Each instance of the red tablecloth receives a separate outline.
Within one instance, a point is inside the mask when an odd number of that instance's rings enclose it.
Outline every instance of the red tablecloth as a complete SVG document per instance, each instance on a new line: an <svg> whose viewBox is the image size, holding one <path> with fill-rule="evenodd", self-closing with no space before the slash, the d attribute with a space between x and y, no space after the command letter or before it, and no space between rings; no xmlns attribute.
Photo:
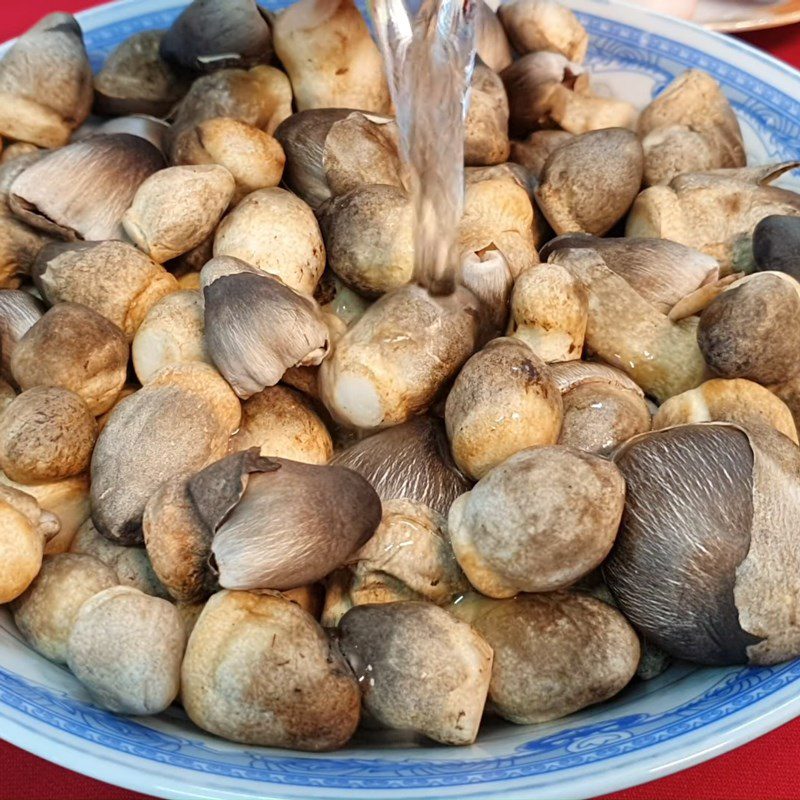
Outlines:
<svg viewBox="0 0 800 800"><path fill-rule="evenodd" d="M639 787L607 796L604 800L800 800L800 718L747 745L699 766ZM0 740L0 800L145 800L144 796L94 781L35 757ZM44 14L53 10L76 11L98 4L90 0L2 0L0 12L0 41L17 35ZM800 24L780 29L749 34L743 37L753 44L800 68Z"/></svg>

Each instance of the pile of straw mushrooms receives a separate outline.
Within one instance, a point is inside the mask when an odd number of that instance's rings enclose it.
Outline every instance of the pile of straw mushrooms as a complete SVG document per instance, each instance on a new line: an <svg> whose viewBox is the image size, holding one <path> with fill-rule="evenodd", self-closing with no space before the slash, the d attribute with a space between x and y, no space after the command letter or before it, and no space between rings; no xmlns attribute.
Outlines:
<svg viewBox="0 0 800 800"><path fill-rule="evenodd" d="M510 0L496 14L479 1L478 51L466 137L465 211L458 232L460 268L455 294L436 298L414 283L413 209L381 56L353 0L300 0L274 16L248 0L194 0L166 31L142 31L121 44L93 76L79 25L69 14L49 15L20 38L0 59L0 595L32 649L70 669L96 705L124 714L156 714L177 702L200 728L233 741L311 751L343 747L363 723L460 745L473 743L485 714L524 724L553 720L614 696L632 680L653 677L673 658L705 664L771 664L800 655L800 551L795 538L800 509L800 196L772 182L799 162L748 166L737 116L714 79L695 69L680 76L643 110L595 91L586 65L587 34L573 14L547 0Z"/></svg>

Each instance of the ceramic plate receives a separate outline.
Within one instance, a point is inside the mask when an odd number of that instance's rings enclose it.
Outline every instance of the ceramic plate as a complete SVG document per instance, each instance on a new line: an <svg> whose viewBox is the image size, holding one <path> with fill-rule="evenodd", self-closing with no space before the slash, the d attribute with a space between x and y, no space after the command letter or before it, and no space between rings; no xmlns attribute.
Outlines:
<svg viewBox="0 0 800 800"><path fill-rule="evenodd" d="M458 749L373 738L356 742L338 753L314 755L236 745L200 733L177 709L159 718L133 719L115 716L94 707L70 673L34 654L19 637L7 611L0 609L0 736L47 759L105 781L164 798L315 800L408 800L412 798L480 798L484 800L536 800L585 798L651 780L711 757L757 737L800 713L800 662L768 668L703 669L678 664L653 682L634 684L612 701L556 723L524 727L495 723L487 726L473 747ZM800 73L740 43L675 20L594 0L574 0L573 5L591 34L590 62L601 90L643 105L686 67L698 67L712 73L724 87L739 113L752 163L798 158L800 146ZM80 16L95 68L115 45L139 30L167 27L179 10L178 0L128 0ZM278 3L260 0L275 9Z"/></svg>
<svg viewBox="0 0 800 800"><path fill-rule="evenodd" d="M713 30L729 32L739 32L777 27L800 22L800 0L700 0L692 20Z"/></svg>

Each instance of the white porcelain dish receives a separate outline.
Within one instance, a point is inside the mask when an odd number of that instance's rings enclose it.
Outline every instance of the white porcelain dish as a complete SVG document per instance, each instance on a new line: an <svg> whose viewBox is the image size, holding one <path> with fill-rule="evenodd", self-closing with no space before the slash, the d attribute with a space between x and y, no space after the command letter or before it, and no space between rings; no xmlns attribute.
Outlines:
<svg viewBox="0 0 800 800"><path fill-rule="evenodd" d="M487 726L473 747L462 749L406 744L386 738L358 741L342 752L313 755L235 745L201 733L177 711L156 719L124 719L97 709L70 674L33 653L16 632L8 612L0 608L0 736L44 758L105 781L164 798L295 800L408 800L412 798L480 798L484 800L565 800L589 797L661 777L740 745L800 714L800 661L769 668L703 669L677 664L654 682L634 684L613 701L556 723L525 728L497 722ZM597 0L571 0L591 35L590 64L602 89L642 105L676 75L692 65L708 71L720 81L740 116L753 163L800 157L800 73L742 44L670 18ZM178 12L180 0L127 0L80 15L95 67L124 38L142 29L166 27Z"/></svg>
<svg viewBox="0 0 800 800"><path fill-rule="evenodd" d="M800 22L800 0L699 0L692 20L716 31L739 32L779 27Z"/></svg>

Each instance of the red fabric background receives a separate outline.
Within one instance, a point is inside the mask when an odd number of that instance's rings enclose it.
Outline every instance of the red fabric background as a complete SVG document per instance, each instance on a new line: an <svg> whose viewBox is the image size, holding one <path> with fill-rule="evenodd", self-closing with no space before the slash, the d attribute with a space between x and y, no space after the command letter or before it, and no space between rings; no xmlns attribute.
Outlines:
<svg viewBox="0 0 800 800"><path fill-rule="evenodd" d="M800 800L800 779L798 775L800 760L800 718L745 746L696 767L636 788L606 796L603 800ZM146 800L144 796L92 780L44 761L0 740L0 800ZM74 12L98 4L92 0L2 0L0 14L0 41L17 35L47 12L58 10ZM743 37L751 43L800 68L800 24L786 28L749 34Z"/></svg>

